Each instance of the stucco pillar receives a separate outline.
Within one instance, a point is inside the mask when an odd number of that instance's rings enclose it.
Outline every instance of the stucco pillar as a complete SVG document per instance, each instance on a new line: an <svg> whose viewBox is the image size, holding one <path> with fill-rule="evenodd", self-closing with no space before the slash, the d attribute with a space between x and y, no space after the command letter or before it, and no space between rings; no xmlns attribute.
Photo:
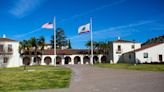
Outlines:
<svg viewBox="0 0 164 92"><path fill-rule="evenodd" d="M83 57L84 56L80 56L81 65L82 64L84 64Z"/></svg>
<svg viewBox="0 0 164 92"><path fill-rule="evenodd" d="M45 59L44 55L42 58L41 56L41 65L46 65L44 62L44 57Z"/></svg>
<svg viewBox="0 0 164 92"><path fill-rule="evenodd" d="M34 61L34 57L31 57L30 65L34 65L35 64Z"/></svg>
<svg viewBox="0 0 164 92"><path fill-rule="evenodd" d="M71 64L74 65L74 57L71 57Z"/></svg>
<svg viewBox="0 0 164 92"><path fill-rule="evenodd" d="M64 59L65 58L61 58L61 62L63 63L60 64L64 65L65 64Z"/></svg>
<svg viewBox="0 0 164 92"><path fill-rule="evenodd" d="M54 58L56 57L51 57L52 63L51 61L51 65L54 65L55 63L54 59L55 60Z"/></svg>
<svg viewBox="0 0 164 92"><path fill-rule="evenodd" d="M99 55L98 58L98 62L101 63L102 63L101 58L102 56Z"/></svg>

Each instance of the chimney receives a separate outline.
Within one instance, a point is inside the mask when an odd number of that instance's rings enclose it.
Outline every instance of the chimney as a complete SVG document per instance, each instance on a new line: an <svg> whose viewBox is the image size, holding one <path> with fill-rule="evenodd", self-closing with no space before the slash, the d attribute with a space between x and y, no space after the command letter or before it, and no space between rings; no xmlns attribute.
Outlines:
<svg viewBox="0 0 164 92"><path fill-rule="evenodd" d="M3 38L6 38L6 36L7 35L3 34Z"/></svg>

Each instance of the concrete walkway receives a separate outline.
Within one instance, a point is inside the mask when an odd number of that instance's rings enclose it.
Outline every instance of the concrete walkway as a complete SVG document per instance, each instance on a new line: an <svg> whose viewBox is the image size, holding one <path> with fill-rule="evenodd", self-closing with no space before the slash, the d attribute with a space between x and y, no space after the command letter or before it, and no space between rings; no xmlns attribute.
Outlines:
<svg viewBox="0 0 164 92"><path fill-rule="evenodd" d="M32 92L164 92L164 74L163 72L159 72L141 71L126 70L120 69L108 69L104 68L92 67L88 65L76 65L72 66L65 66L71 68L73 72L72 80L71 83L70 88L62 89L56 89L42 90L38 90Z"/></svg>

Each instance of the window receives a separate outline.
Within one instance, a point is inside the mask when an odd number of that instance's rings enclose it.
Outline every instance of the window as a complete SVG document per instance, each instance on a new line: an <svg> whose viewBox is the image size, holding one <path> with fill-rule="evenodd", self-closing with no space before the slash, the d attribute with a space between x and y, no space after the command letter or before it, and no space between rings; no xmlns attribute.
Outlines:
<svg viewBox="0 0 164 92"><path fill-rule="evenodd" d="M129 55L129 59L131 59L131 55Z"/></svg>
<svg viewBox="0 0 164 92"><path fill-rule="evenodd" d="M3 58L3 63L7 63L8 62L8 58L6 57Z"/></svg>
<svg viewBox="0 0 164 92"><path fill-rule="evenodd" d="M4 45L0 44L0 52L3 52L3 46Z"/></svg>
<svg viewBox="0 0 164 92"><path fill-rule="evenodd" d="M144 58L148 58L148 53L144 53Z"/></svg>
<svg viewBox="0 0 164 92"><path fill-rule="evenodd" d="M118 51L121 51L121 47L122 46L118 45Z"/></svg>
<svg viewBox="0 0 164 92"><path fill-rule="evenodd" d="M134 49L134 45L132 45L131 48Z"/></svg>
<svg viewBox="0 0 164 92"><path fill-rule="evenodd" d="M8 52L12 52L12 45L10 43L8 46Z"/></svg>

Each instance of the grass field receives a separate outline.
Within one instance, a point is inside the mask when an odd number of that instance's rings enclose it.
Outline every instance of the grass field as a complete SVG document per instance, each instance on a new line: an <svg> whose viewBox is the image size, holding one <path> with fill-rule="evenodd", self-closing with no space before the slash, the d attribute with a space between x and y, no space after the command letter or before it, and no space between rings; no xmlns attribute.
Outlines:
<svg viewBox="0 0 164 92"><path fill-rule="evenodd" d="M136 66L132 64L95 64L94 66L106 68L109 68L122 69L136 70L151 71L163 71L164 73L164 64L137 64Z"/></svg>
<svg viewBox="0 0 164 92"><path fill-rule="evenodd" d="M42 89L55 88L64 88L69 87L69 85L71 77L71 70L67 68L60 67L48 66L28 66L26 71L23 70L23 67L15 68L6 68L4 69L0 68L0 92L20 92L28 90Z"/></svg>

